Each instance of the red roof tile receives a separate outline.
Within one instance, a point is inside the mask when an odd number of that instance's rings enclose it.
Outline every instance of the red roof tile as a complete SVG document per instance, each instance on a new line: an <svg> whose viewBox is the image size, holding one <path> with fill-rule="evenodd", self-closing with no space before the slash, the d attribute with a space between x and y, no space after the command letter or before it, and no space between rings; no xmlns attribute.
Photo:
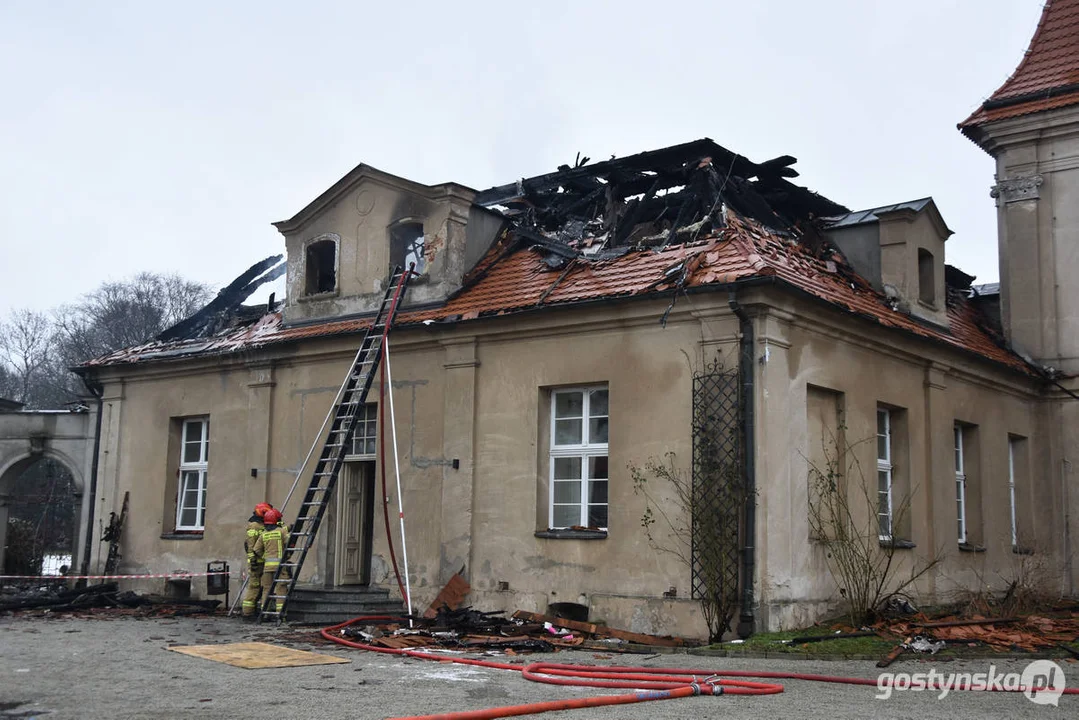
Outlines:
<svg viewBox="0 0 1079 720"><path fill-rule="evenodd" d="M1048 0L1026 54L1012 75L981 107L959 126L968 135L968 130L988 122L1072 105L1079 104L1079 70L1079 0Z"/></svg>
<svg viewBox="0 0 1079 720"><path fill-rule="evenodd" d="M698 242L659 249L637 249L610 260L571 259L563 269L551 269L540 253L524 248L513 251L508 237L496 245L469 276L469 285L439 308L400 313L397 323L405 325L427 321L458 322L546 307L659 293L680 287L703 289L753 277L769 277L879 325L919 335L975 354L1032 375L1032 367L1005 347L979 321L977 308L958 292L948 296L949 330L926 324L890 307L885 297L856 275L837 252L825 257L813 253L804 243L775 234L731 212L726 227L714 236ZM360 332L370 325L370 319L357 319L304 326L284 327L279 313L271 313L251 326L233 329L213 338L153 343L116 352L91 361L87 367L220 354L291 341Z"/></svg>

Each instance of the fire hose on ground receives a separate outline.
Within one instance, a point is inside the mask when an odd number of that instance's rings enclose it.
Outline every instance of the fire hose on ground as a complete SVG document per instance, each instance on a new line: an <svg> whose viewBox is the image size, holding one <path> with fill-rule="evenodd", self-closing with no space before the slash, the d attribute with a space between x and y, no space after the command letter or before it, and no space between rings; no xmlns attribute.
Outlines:
<svg viewBox="0 0 1079 720"><path fill-rule="evenodd" d="M321 630L320 634L326 639L348 647L386 654L401 655L421 659L520 672L525 679L535 682L567 686L635 690L631 693L549 701L472 711L464 711L394 719L399 720L483 720L552 711L680 698L698 695L764 695L784 693L784 685L761 680L793 680L877 687L875 679L783 672L613 666L590 666L543 662L522 665L475 659L449 657L419 650L385 648L352 641L336 633L349 625L400 620L392 616L361 616ZM1063 694L1079 694L1079 688L1065 688ZM1023 692L1019 690L985 688L989 691L1008 692ZM974 690L967 685L953 690Z"/></svg>

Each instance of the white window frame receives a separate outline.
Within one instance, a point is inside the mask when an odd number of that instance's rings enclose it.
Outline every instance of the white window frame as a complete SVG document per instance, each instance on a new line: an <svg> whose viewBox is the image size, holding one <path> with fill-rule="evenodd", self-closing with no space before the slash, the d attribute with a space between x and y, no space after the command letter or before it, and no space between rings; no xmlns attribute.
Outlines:
<svg viewBox="0 0 1079 720"><path fill-rule="evenodd" d="M958 533L958 543L963 544L967 542L967 523L966 512L967 478L965 472L965 456L963 427L956 423L953 429L954 441L955 475L957 511Z"/></svg>
<svg viewBox="0 0 1079 720"><path fill-rule="evenodd" d="M550 414L548 527L552 529L565 529L569 527L564 525L559 526L555 525L555 483L566 483L565 479L555 480L555 461L559 458L579 458L581 467L580 486L580 513L576 525L588 527L589 505L605 505L608 509L608 524L609 522L609 490L610 486L609 453L609 443L591 443L589 419L606 417L608 421L608 441L609 437L610 404L608 385L596 385L583 387L563 388L551 391ZM580 394L582 398L581 433L581 444L556 444L556 419L567 419L556 417L558 395ZM608 477L602 480L607 483L608 495L608 503L590 503L589 484L600 479L589 479L589 458L607 457L608 463ZM606 415L591 415L591 394L597 391L608 391L608 409ZM607 531L606 525L599 529Z"/></svg>
<svg viewBox="0 0 1079 720"><path fill-rule="evenodd" d="M878 429L877 459L878 481L878 505L877 509L879 540L884 541L891 541L894 534L893 519L893 475L894 467L892 463L891 411L885 408L877 407ZM886 517L888 533L879 532L880 525ZM883 458L880 452L879 437L883 437L885 441ZM880 488L880 473L885 473L885 488ZM880 433L880 418L884 419L884 435ZM882 513L882 507L887 509Z"/></svg>
<svg viewBox="0 0 1079 720"><path fill-rule="evenodd" d="M205 521L209 443L209 417L185 417L182 422L176 509L176 517L175 530L180 531L202 531L205 527ZM199 457L197 461L185 461L190 428L198 425L200 434L199 445ZM191 524L183 524L184 512L192 507L195 509L195 522ZM195 488L188 488L188 476L194 472ZM195 493L194 505L188 504L186 501L191 490Z"/></svg>
<svg viewBox="0 0 1079 720"><path fill-rule="evenodd" d="M377 458L378 410L378 403L367 403L356 421L356 430L350 441L349 451L346 455L346 460L369 460ZM371 452L355 452L357 440L376 440L375 449ZM373 428L373 435L366 435L364 432L367 427Z"/></svg>
<svg viewBox="0 0 1079 720"><path fill-rule="evenodd" d="M1016 496L1015 469L1015 450L1018 438L1009 438L1008 442L1009 464L1008 484L1010 504L1010 519L1011 539L1012 549L1018 548L1017 519Z"/></svg>

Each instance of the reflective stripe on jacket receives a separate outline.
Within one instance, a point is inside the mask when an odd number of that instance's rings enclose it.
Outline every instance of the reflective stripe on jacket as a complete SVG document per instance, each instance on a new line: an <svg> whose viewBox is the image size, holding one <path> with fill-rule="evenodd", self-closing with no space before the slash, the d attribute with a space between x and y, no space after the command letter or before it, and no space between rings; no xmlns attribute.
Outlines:
<svg viewBox="0 0 1079 720"><path fill-rule="evenodd" d="M261 534L256 544L256 553L261 552L264 562L264 572L275 571L279 564L288 538L287 532L279 526L269 527L267 526Z"/></svg>
<svg viewBox="0 0 1079 720"><path fill-rule="evenodd" d="M262 563L262 557L256 555L255 548L258 539L264 531L264 523L253 521L249 521L246 528L245 544L244 542L247 562L249 567L256 567Z"/></svg>

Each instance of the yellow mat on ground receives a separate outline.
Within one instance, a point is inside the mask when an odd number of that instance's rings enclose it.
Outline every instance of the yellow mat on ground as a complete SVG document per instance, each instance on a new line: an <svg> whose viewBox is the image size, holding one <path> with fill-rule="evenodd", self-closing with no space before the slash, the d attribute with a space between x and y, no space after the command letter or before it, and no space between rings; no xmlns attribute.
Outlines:
<svg viewBox="0 0 1079 720"><path fill-rule="evenodd" d="M168 650L244 668L274 668L343 663L351 662L346 659L305 651L297 650L260 642L221 644L186 646L171 646Z"/></svg>

